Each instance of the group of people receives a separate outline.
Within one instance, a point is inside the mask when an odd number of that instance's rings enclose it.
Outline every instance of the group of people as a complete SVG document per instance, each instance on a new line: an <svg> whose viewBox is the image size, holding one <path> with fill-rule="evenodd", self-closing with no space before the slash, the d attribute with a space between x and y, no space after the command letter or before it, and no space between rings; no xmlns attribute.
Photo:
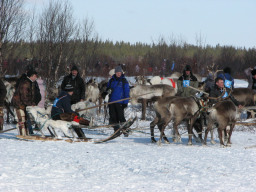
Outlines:
<svg viewBox="0 0 256 192"><path fill-rule="evenodd" d="M58 120L75 121L84 125L89 125L89 121L80 117L79 114L71 109L71 105L84 100L85 98L85 84L79 73L78 68L74 65L71 70L70 74L64 77L61 86L61 91L58 97L54 100L51 112L51 118L54 120ZM18 130L21 135L26 135L33 134L33 130L32 130L26 109L27 106L35 106L40 102L41 98L40 90L36 80L37 80L38 74L32 66L28 66L25 73L20 77L15 86L16 90L12 99L12 102L15 108L18 119ZM114 70L112 70L110 79L108 82L106 92L109 96L109 102L115 102L109 105L109 114L110 116L109 123L114 125L113 126L115 132L119 129L119 123L122 123L126 121L124 111L128 104L130 91L129 84L125 77L121 66L117 66ZM235 105L241 108L242 106L232 95L231 91L234 87L234 80L231 75L231 69L227 67L223 71L214 81L213 76L208 76L205 82L206 83L205 88L206 92L208 92L210 97L221 97L223 98L228 97L233 101ZM193 73L190 65L186 65L181 76L179 77L177 85L178 87L178 91L177 95L182 96L188 96L195 95L196 90L189 88L192 87L197 88L199 83L196 77ZM3 113L4 99L6 95L6 89L2 81L0 81L0 130L3 129ZM256 69L248 68L245 71L248 76L249 88L253 89L256 93ZM84 133L80 129L76 129L77 137L85 137ZM210 102L213 104L218 100L211 100Z"/></svg>
<svg viewBox="0 0 256 192"><path fill-rule="evenodd" d="M85 84L84 80L80 76L78 67L74 65L71 69L71 73L63 78L61 86L61 91L57 98L53 102L51 113L51 119L56 120L75 121L83 125L89 125L90 121L87 120L79 116L79 114L71 109L71 105L81 101L85 101ZM24 136L33 134L32 126L30 120L29 115L26 110L26 106L36 106L40 102L41 98L40 90L37 82L38 74L32 66L28 65L26 68L26 72L17 80L15 87L15 92L12 99L12 103L15 109L17 116L18 120L18 124L17 128L20 135L24 135ZM109 101L111 102L119 100L126 98L129 98L129 86L128 82L124 76L122 67L118 65L114 70L110 80L109 80L106 92L110 93L109 94ZM110 124L115 124L114 128L115 132L119 127L118 124L126 121L124 115L124 110L127 106L129 99L123 101L117 102L110 105L109 104ZM4 121L3 112L4 100L6 96L6 88L3 82L0 80L0 130L2 130ZM82 130L78 128L74 129L77 134L79 138L86 138Z"/></svg>
<svg viewBox="0 0 256 192"><path fill-rule="evenodd" d="M228 67L224 68L223 73L219 74L216 79L212 79L214 78L212 74L210 74L207 78L205 82L206 83L205 87L205 91L209 93L209 97L213 98L217 98L222 97L224 100L224 98L229 97L234 103L234 104L240 108L243 106L233 97L231 92L234 87L234 80L232 76L231 75L231 68ZM199 83L196 77L193 75L191 66L190 65L186 65L183 72L182 76L179 77L177 85L178 85L178 91L177 95L186 97L187 96L191 96L196 94L197 90L190 88L191 87L198 88ZM211 99L209 104L215 104L218 100L216 99Z"/></svg>

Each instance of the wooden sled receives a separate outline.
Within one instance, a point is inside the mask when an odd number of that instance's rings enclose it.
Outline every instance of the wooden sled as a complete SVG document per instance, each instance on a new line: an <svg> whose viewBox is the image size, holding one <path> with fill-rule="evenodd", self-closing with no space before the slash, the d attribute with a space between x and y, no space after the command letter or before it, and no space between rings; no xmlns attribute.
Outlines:
<svg viewBox="0 0 256 192"><path fill-rule="evenodd" d="M240 125L247 126L255 126L256 124L255 120L254 122L236 122L235 126L236 125Z"/></svg>

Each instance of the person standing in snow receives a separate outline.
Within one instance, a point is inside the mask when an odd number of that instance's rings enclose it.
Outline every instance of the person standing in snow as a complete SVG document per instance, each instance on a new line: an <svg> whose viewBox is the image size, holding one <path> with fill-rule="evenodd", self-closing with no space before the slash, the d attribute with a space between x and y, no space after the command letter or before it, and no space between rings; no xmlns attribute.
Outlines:
<svg viewBox="0 0 256 192"><path fill-rule="evenodd" d="M69 75L65 76L63 82L62 80L61 89L64 91L67 84L73 85L72 86L74 89L73 93L71 97L71 105L81 101L84 101L85 97L85 85L84 81L80 76L78 68L74 65L71 69L71 73Z"/></svg>
<svg viewBox="0 0 256 192"><path fill-rule="evenodd" d="M126 98L129 98L130 88L129 89L129 84L124 75L121 66L117 66L115 69L115 73L112 77L108 82L106 91L110 94L109 97L109 102L112 102ZM126 120L124 116L124 110L128 105L129 100L128 99L126 100L117 102L109 105L109 113L110 117L109 122L110 124L114 124L126 122ZM115 132L119 129L119 126L113 126Z"/></svg>
<svg viewBox="0 0 256 192"><path fill-rule="evenodd" d="M29 106L35 106L39 103L38 102L36 86L37 72L32 69L28 71L26 75L26 79L22 79L19 83L17 88L14 94L12 99L12 103L16 110L16 112L18 119L18 128L20 135L21 135L25 136L33 133L31 127L29 118L27 113L26 112L26 107Z"/></svg>

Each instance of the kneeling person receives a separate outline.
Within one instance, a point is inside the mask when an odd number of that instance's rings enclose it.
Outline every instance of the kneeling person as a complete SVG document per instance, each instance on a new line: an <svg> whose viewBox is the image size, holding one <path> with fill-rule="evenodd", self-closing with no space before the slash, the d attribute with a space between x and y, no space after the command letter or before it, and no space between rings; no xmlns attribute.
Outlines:
<svg viewBox="0 0 256 192"><path fill-rule="evenodd" d="M87 120L83 118L78 116L78 114L71 109L71 97L73 93L73 86L69 84L67 84L64 91L61 91L60 95L55 99L52 107L51 114L52 119L55 120L74 121L79 123L80 124L85 125L89 125L90 122ZM83 132L80 128L74 128L75 131L79 138L86 138Z"/></svg>

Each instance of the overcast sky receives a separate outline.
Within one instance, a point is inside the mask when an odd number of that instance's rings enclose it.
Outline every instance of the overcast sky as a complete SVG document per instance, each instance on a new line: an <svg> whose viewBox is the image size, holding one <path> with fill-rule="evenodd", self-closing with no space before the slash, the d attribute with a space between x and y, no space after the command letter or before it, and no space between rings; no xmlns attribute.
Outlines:
<svg viewBox="0 0 256 192"><path fill-rule="evenodd" d="M223 45L232 45L236 47L244 47L249 48L256 47L256 0L69 0L73 8L75 18L81 20L88 18L94 21L96 31L102 40L123 41L133 43L138 42L147 43L158 42L159 37L164 37L167 42L174 40L178 42L182 41L196 45L199 41L204 45L208 44L214 46L218 44ZM43 7L47 5L49 0L25 0L31 6L35 4L38 7Z"/></svg>

